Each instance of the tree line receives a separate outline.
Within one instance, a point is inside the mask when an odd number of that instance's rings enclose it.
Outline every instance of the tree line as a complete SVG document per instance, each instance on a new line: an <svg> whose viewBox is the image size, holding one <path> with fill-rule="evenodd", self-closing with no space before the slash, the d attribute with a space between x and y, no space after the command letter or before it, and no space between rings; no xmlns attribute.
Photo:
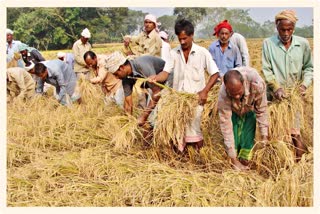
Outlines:
<svg viewBox="0 0 320 214"><path fill-rule="evenodd" d="M94 8L75 7L71 8L7 8L7 27L15 31L15 39L23 42L40 50L51 50L71 48L73 43L79 38L82 30L87 27L92 34L91 43L105 43L122 42L122 35L129 34L136 34L142 30L143 26L143 19L146 14L141 11L130 10L128 7ZM249 14L249 10L220 8L183 8L175 7L172 15L165 15L157 18L161 23L160 30L164 30L168 32L171 39L174 39L174 24L177 19L185 18L193 22L195 26L195 37L203 39L213 38L212 34L214 26L224 19L229 20L235 32L238 32L247 38L265 38L271 36L275 31L275 26L273 21L267 21L261 24L252 19ZM295 35L302 36L308 38L313 38L313 25L300 28L296 26Z"/></svg>

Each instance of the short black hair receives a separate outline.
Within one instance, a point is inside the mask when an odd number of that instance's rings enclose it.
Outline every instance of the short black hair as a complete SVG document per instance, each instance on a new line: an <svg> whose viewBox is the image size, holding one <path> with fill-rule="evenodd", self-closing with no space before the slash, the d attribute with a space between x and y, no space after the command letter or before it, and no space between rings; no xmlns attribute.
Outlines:
<svg viewBox="0 0 320 214"><path fill-rule="evenodd" d="M87 51L86 53L85 51L84 58L85 61L87 57L90 56L91 59L93 59L97 56L96 55L93 51Z"/></svg>
<svg viewBox="0 0 320 214"><path fill-rule="evenodd" d="M230 70L226 72L223 77L224 82L225 86L229 81L230 79L234 79L239 80L242 84L244 81L244 79L241 73L237 70Z"/></svg>
<svg viewBox="0 0 320 214"><path fill-rule="evenodd" d="M175 34L178 35L183 31L185 31L185 33L189 36L193 34L194 34L194 28L193 24L189 21L185 19L179 19L181 20L177 20L175 24Z"/></svg>
<svg viewBox="0 0 320 214"><path fill-rule="evenodd" d="M43 63L37 63L36 65L35 63L34 70L35 74L38 75L44 73L47 68Z"/></svg>

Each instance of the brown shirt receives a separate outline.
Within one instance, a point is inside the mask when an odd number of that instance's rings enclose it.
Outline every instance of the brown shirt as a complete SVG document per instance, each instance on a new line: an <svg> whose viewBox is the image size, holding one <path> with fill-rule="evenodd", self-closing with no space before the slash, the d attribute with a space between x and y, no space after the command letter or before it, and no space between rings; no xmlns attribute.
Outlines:
<svg viewBox="0 0 320 214"><path fill-rule="evenodd" d="M122 87L122 83L120 79L116 78L111 72L108 72L108 71L105 67L106 64L105 59L108 56L106 55L97 55L97 68L94 72L96 76L96 77L91 79L91 82L96 83L100 83L103 91L107 96L114 95L120 86L121 87Z"/></svg>
<svg viewBox="0 0 320 214"><path fill-rule="evenodd" d="M145 55L149 55L161 57L161 54L162 40L156 30L154 28L149 34L148 36L146 32L142 32L137 36L133 36L131 39L132 44L139 45L137 53L134 55L140 56Z"/></svg>
<svg viewBox="0 0 320 214"><path fill-rule="evenodd" d="M226 89L224 84L221 86L218 99L219 121L221 129L224 139L225 146L229 156L233 158L236 157L236 154L234 146L234 138L233 127L231 117L233 112L240 116L244 115L248 112L253 111L256 113L256 117L260 131L262 136L268 136L268 126L269 126L267 109L266 86L265 82L259 75L255 69L248 67L239 67L234 69L239 71L242 75L244 79L244 84L245 90L243 99L241 101L237 101L228 96Z"/></svg>
<svg viewBox="0 0 320 214"><path fill-rule="evenodd" d="M74 56L74 70L76 73L79 72L88 72L89 70L89 68L86 68L86 64L83 57L85 53L86 52L90 50L92 48L90 43L88 42L85 44L84 45L81 41L81 39L79 39L73 44L73 48L72 48Z"/></svg>
<svg viewBox="0 0 320 214"><path fill-rule="evenodd" d="M35 92L35 83L32 77L24 68L17 67L7 68L7 90L9 97L16 97L20 99L27 98L29 98L33 96Z"/></svg>

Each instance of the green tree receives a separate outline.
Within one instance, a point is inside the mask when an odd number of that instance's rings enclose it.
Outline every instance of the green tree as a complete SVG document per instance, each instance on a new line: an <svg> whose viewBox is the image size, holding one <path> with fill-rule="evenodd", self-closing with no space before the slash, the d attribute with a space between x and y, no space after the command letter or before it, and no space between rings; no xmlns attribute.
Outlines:
<svg viewBox="0 0 320 214"><path fill-rule="evenodd" d="M206 8L199 8L183 7L185 8L179 7L175 7L174 10L173 14L177 16L177 20L182 18L186 19L191 22L195 26L202 20L205 15L207 15L206 10Z"/></svg>

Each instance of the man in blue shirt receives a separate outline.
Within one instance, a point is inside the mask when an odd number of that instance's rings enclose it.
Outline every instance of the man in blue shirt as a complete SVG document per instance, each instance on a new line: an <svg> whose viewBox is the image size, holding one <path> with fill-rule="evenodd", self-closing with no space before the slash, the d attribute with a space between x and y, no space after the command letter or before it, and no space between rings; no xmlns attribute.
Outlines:
<svg viewBox="0 0 320 214"><path fill-rule="evenodd" d="M77 80L76 75L71 66L60 60L56 59L56 60L43 61L35 65L34 70L35 74L39 77L40 81L38 81L36 91L38 93L43 93L44 82L48 83L56 87L57 99L62 105L70 105L69 101L66 97L70 96L72 102L78 101L80 104L81 98L77 84Z"/></svg>
<svg viewBox="0 0 320 214"><path fill-rule="evenodd" d="M229 40L233 32L232 27L228 22L229 21L225 20L220 23L214 28L214 34L212 35L217 35L218 39L218 40L212 43L209 47L209 51L218 68L219 68L219 73L221 77L229 70L232 70L233 68L242 66L242 59L241 54L237 46L231 42Z"/></svg>

